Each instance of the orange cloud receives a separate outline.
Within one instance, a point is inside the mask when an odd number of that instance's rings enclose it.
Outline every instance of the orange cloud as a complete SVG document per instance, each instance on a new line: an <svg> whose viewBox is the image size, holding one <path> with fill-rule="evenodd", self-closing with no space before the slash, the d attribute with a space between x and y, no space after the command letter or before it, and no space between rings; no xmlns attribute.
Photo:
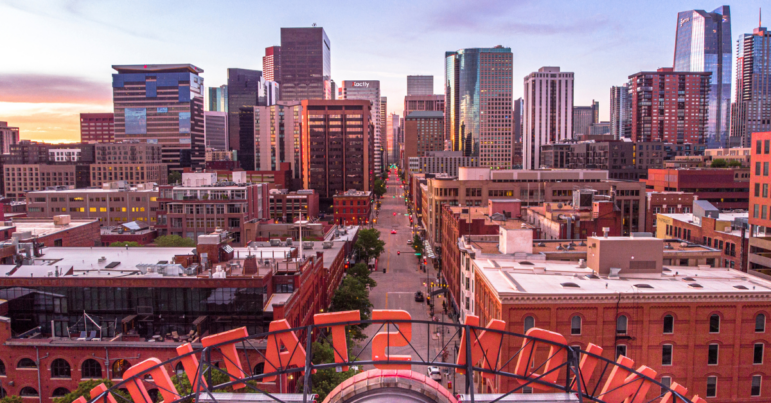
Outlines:
<svg viewBox="0 0 771 403"><path fill-rule="evenodd" d="M112 91L110 83L96 82L77 77L54 75L32 74L2 74L0 78L0 86L3 90L0 94L0 102L51 103L98 104L112 103Z"/></svg>

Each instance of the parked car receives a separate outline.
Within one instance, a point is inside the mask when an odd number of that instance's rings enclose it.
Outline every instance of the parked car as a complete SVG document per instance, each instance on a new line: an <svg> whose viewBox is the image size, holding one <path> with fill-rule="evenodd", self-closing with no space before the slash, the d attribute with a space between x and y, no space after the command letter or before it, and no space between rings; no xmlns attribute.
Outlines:
<svg viewBox="0 0 771 403"><path fill-rule="evenodd" d="M392 230L391 233L392 234L396 234L397 233L396 230Z"/></svg>
<svg viewBox="0 0 771 403"><path fill-rule="evenodd" d="M407 245L411 245L409 246L413 245L413 241L412 240L408 240L407 243Z"/></svg>
<svg viewBox="0 0 771 403"><path fill-rule="evenodd" d="M417 291L415 294L415 301L418 302L422 302L424 301L424 297L422 292L421 291Z"/></svg>
<svg viewBox="0 0 771 403"><path fill-rule="evenodd" d="M428 367L427 370L427 374L432 380L440 382L442 381L442 375L438 367Z"/></svg>

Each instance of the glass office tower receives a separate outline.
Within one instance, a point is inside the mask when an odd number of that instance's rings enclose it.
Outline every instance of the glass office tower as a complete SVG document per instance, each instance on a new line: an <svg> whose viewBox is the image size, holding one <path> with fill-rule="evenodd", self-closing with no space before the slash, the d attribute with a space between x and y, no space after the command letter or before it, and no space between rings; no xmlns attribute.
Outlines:
<svg viewBox="0 0 771 403"><path fill-rule="evenodd" d="M720 6L711 13L700 10L691 10L678 13L674 62L674 71L689 72L712 72L709 98L708 99L708 121L704 143L707 148L728 147L729 119L731 102L732 58L730 11L729 6ZM680 138L680 132L684 132L684 127L678 129L678 141Z"/></svg>
<svg viewBox="0 0 771 403"><path fill-rule="evenodd" d="M296 101L310 99L333 99L331 76L331 44L323 28L318 27L310 28L281 28L281 62L280 79L276 80L281 84L280 101Z"/></svg>
<svg viewBox="0 0 771 403"><path fill-rule="evenodd" d="M498 46L494 48L482 48L464 49L445 53L445 129L454 151L462 151L465 157L479 157L479 166L505 169L511 167L512 153L512 49Z"/></svg>
<svg viewBox="0 0 771 403"><path fill-rule="evenodd" d="M228 123L229 141L230 147L239 151L239 157L244 157L247 157L241 151L249 152L249 146L246 150L242 150L239 136L240 130L241 108L257 106L263 78L262 71L236 68L228 68ZM252 168L243 168L246 170L253 170L253 163L251 163ZM252 127L248 127L248 132L252 132Z"/></svg>
<svg viewBox="0 0 771 403"><path fill-rule="evenodd" d="M227 85L223 85L219 87L209 87L208 100L209 107L208 111L221 112L227 112L228 108L227 99L228 99L227 92Z"/></svg>
<svg viewBox="0 0 771 403"><path fill-rule="evenodd" d="M771 33L764 27L755 28L752 34L742 34L737 41L737 70L735 91L736 95L732 119L731 136L732 146L739 147L750 147L753 133L771 131L771 76Z"/></svg>

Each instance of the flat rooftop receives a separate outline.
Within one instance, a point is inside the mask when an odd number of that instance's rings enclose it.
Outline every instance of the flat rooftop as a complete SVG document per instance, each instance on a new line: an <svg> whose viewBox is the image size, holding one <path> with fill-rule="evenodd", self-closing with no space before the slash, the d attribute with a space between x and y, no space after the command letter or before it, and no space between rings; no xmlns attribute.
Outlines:
<svg viewBox="0 0 771 403"><path fill-rule="evenodd" d="M70 224L60 225L56 225L52 218L16 218L12 221L17 233L26 232L30 232L33 237L43 237L80 227L86 226L99 221L95 219L71 219Z"/></svg>
<svg viewBox="0 0 771 403"><path fill-rule="evenodd" d="M204 70L191 64L148 64L146 65L112 65L112 68L120 73L130 73L153 72L162 72L178 70L187 70L192 73L203 73Z"/></svg>
<svg viewBox="0 0 771 403"><path fill-rule="evenodd" d="M505 221L495 220L491 220L488 215L489 211L489 207L468 207L454 206L452 207L447 207L455 214L459 214L459 219L461 222L468 223L472 220L484 220L484 224L489 226L502 227L506 229L532 229L536 228L520 218L510 218ZM496 202L504 202L508 201L515 202L521 201L516 199L506 200L496 200ZM468 209L468 213L463 213L464 209Z"/></svg>
<svg viewBox="0 0 771 403"><path fill-rule="evenodd" d="M32 191L26 192L27 195L44 194L54 193L59 194L74 194L89 193L96 194L103 193L101 194L130 191L133 192L158 193L158 189L152 189L138 190L137 188L123 189L113 189L91 188L78 188L76 189L48 190L44 190Z"/></svg>
<svg viewBox="0 0 771 403"><path fill-rule="evenodd" d="M694 219L694 215L691 213L660 213L656 216L663 216L671 218L674 220L689 224L697 225ZM720 212L719 217L715 220L720 221L733 223L735 219L748 218L749 214L748 212L738 213L727 213ZM741 238L741 229L734 229L732 226L732 231L729 232L725 231L720 231L723 233L730 234ZM750 238L750 231L745 231L745 238Z"/></svg>

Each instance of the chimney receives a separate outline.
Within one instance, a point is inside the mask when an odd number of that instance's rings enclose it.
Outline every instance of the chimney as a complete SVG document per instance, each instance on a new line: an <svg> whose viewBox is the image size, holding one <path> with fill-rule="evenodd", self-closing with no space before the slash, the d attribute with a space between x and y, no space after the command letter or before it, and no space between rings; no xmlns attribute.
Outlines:
<svg viewBox="0 0 771 403"><path fill-rule="evenodd" d="M256 257L257 256L251 255L247 257L246 257L244 261L244 268L243 266L244 275L253 275L258 273L258 267Z"/></svg>

